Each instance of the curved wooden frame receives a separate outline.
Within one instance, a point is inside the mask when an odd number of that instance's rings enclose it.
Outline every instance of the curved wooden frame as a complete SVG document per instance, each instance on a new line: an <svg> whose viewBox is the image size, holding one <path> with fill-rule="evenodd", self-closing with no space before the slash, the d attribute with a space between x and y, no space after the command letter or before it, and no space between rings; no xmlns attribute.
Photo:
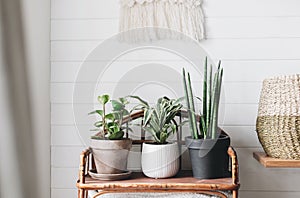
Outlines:
<svg viewBox="0 0 300 198"><path fill-rule="evenodd" d="M79 178L76 185L78 189L78 198L88 198L88 190L96 190L100 191L93 197L95 198L108 193L122 193L145 192L163 192L168 193L172 192L177 193L198 193L218 196L222 198L226 198L228 196L220 191L232 191L232 198L238 198L238 192L240 185L239 181L238 162L236 153L233 147L229 147L227 152L231 160L231 170L232 174L230 178L226 178L206 180L198 180L191 176L188 176L165 179L158 179L154 180L146 177L141 174L135 178L119 181L103 181L91 179L91 178L88 174L88 170L95 168L92 154L90 149L86 149L81 153L80 157ZM124 119L124 123L125 123L143 116L143 111L139 111ZM141 144L147 140L142 139L140 140L134 140L132 144ZM183 111L179 113L180 119L187 116L186 112ZM184 173L188 171L180 171ZM223 130L222 133L226 133Z"/></svg>

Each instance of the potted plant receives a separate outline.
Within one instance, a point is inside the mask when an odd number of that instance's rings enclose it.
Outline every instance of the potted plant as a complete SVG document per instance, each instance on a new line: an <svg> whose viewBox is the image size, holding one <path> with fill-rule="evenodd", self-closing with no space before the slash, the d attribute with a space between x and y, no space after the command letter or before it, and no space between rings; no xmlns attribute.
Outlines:
<svg viewBox="0 0 300 198"><path fill-rule="evenodd" d="M154 106L151 106L145 101L136 96L133 97L140 100L142 107L144 111L143 124L143 129L151 134L153 138L153 142L144 142L143 144L141 164L142 164L142 170L145 175L152 178L164 178L171 177L177 174L179 170L179 150L177 142L168 142L167 140L169 136L177 131L177 127L174 119L176 115L182 107L180 100L170 99L165 97L159 98Z"/></svg>
<svg viewBox="0 0 300 198"><path fill-rule="evenodd" d="M195 110L194 99L191 82L190 75L189 73L186 74L183 68L183 81L186 101L187 103L188 113L191 136L185 137L186 146L188 147L192 166L193 175L195 178L204 179L227 177L229 173L229 158L227 154L227 151L230 144L230 140L229 136L222 132L218 125L218 116L223 70L221 67L221 62L219 62L217 70L212 78L212 65L210 65L208 72L207 57L204 66L203 94L202 103L202 114L200 111L200 117L195 114Z"/></svg>
<svg viewBox="0 0 300 198"><path fill-rule="evenodd" d="M124 106L129 102L124 98L119 98L119 100L110 100L109 95L103 94L105 95L98 96L98 102L102 105L102 109L93 111L88 114L95 114L99 115L101 119L95 122L95 126L99 132L91 138L91 147L94 158L97 171L98 174L118 174L123 173L127 171L127 162L129 151L132 145L132 140L124 137L123 117L129 115L129 113ZM106 104L110 101L112 106L112 111L108 114L106 110Z"/></svg>

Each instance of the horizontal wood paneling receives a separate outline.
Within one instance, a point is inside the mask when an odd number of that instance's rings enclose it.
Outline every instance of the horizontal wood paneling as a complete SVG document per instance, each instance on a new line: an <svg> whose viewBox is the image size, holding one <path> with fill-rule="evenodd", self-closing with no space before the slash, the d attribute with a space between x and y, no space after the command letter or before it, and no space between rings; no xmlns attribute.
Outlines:
<svg viewBox="0 0 300 198"><path fill-rule="evenodd" d="M141 86L143 82L122 82L118 83L102 83L98 86L97 83L76 83L76 89L82 94L74 96L74 83L51 83L51 102L55 104L58 103L70 103L74 102L79 103L89 103L93 102L97 103L96 96L103 93L107 93L111 95L115 98L126 96L133 93L135 89L139 86ZM225 82L223 87L223 91L224 95L221 102L227 104L257 104L259 100L259 96L261 88L261 82L246 82L242 83L238 82ZM146 87L148 92L152 92L156 93L151 95L144 93L139 94L141 97L146 96L145 99L148 101L155 101L156 98L163 95L167 95L171 98L174 92L177 97L183 97L184 95L182 84L180 81L182 79L174 79L174 81L177 80L177 82L162 82L166 88L164 88L156 84L150 84ZM202 93L202 83L200 82L193 83L195 90L194 95L201 97ZM173 90L168 93L167 89ZM163 89L161 93L158 88ZM76 97L76 101L72 99ZM118 91L116 94L117 89L122 91Z"/></svg>
<svg viewBox="0 0 300 198"><path fill-rule="evenodd" d="M256 132L256 127L254 126L219 126L227 133L228 133L231 138L231 145L236 148L260 148L261 146L258 139Z"/></svg>
<svg viewBox="0 0 300 198"><path fill-rule="evenodd" d="M76 188L68 189L59 189L53 188L51 191L51 196L55 198L75 198L79 195L77 195L77 190Z"/></svg>
<svg viewBox="0 0 300 198"><path fill-rule="evenodd" d="M52 30L51 33L51 40L101 40L110 37L114 34L118 33L118 20L116 19L101 19L97 20L52 20L51 23Z"/></svg>
<svg viewBox="0 0 300 198"><path fill-rule="evenodd" d="M78 179L79 168L56 168L52 167L51 170L51 188L54 189L68 189L76 187L76 182Z"/></svg>
<svg viewBox="0 0 300 198"><path fill-rule="evenodd" d="M300 56L298 52L300 49L300 38L288 39L284 38L280 39L269 38L271 39L211 39L203 41L202 44L205 50L211 55L213 59L228 60L300 60ZM53 41L51 44L51 61L81 61L85 60L95 47L100 46L101 41ZM141 61L142 60L180 60L181 58L174 54L164 52L161 50L137 50L123 56L121 60ZM92 57L87 60L105 60L105 57ZM231 50L228 50L229 46Z"/></svg>
<svg viewBox="0 0 300 198"><path fill-rule="evenodd" d="M78 154L79 154L87 147L81 146L69 146L65 147L52 147L51 150L51 166L54 167L60 167L58 168L65 167L78 167L78 165L80 162L80 158Z"/></svg>
<svg viewBox="0 0 300 198"><path fill-rule="evenodd" d="M243 17L248 16L254 17L261 16L265 17L274 16L284 17L289 16L300 16L299 9L299 2L296 0L285 0L283 4L281 0L246 0L248 1L232 0L223 1L217 0L204 0L203 7L205 12L205 16L210 17ZM117 0L113 0L108 3L104 0L79 0L75 1L71 0L52 0L51 13L51 19L63 19L67 18L71 19L86 18L88 19L93 18L117 18L119 15L119 5Z"/></svg>
<svg viewBox="0 0 300 198"><path fill-rule="evenodd" d="M260 82L264 79L273 76L283 75L287 74L300 73L300 60L279 60L257 61L221 61L224 68L224 81L237 82ZM51 82L57 83L64 82L78 82L76 79L77 74L81 66L81 62L55 62L57 61L51 63ZM114 67L118 67L120 72L124 73L123 68L127 68L133 65L146 64L151 61L142 61L137 63L132 61L128 62L121 61L114 63ZM177 61L175 62L168 61L166 62L157 62L164 65L172 65L170 66L178 65L182 67L188 67L185 63ZM91 68L91 71L97 71L96 67L97 68L101 62L88 62L84 65ZM85 76L86 81L78 81L81 82L92 82L87 73L85 74L80 74ZM115 81L119 79L113 79Z"/></svg>
<svg viewBox="0 0 300 198"><path fill-rule="evenodd" d="M300 36L299 28L296 28L300 21L300 17L245 17L241 18L237 17L217 17L215 18L206 18L206 35L208 39L223 38L276 38L295 38Z"/></svg>
<svg viewBox="0 0 300 198"><path fill-rule="evenodd" d="M248 81L246 82L251 82L255 81L262 82L265 78L269 78L273 76L288 75L294 74L296 73L300 73L300 60L277 60L257 61L252 60L250 61L223 61L224 71L224 81L243 82Z"/></svg>
<svg viewBox="0 0 300 198"><path fill-rule="evenodd" d="M257 104L227 104L225 108L220 108L221 115L223 111L225 114L225 119L220 121L220 123L226 126L251 126L255 124L257 113L258 108ZM52 104L51 110L52 112L51 125L74 125L73 105L69 104ZM76 104L77 109L76 117L79 125L84 124L90 124L91 127L94 121L94 117L86 115L94 109L93 104ZM224 116L220 115L221 119Z"/></svg>
<svg viewBox="0 0 300 198"><path fill-rule="evenodd" d="M211 54L212 58L217 58L223 60L284 60L295 59L299 60L300 56L297 51L300 43L300 38L288 39L284 38L280 39L266 38L264 39L215 39L205 40L203 43L204 48ZM230 46L230 50L228 49Z"/></svg>
<svg viewBox="0 0 300 198"><path fill-rule="evenodd" d="M300 37L300 30L296 27L300 22L300 16L298 17L247 17L242 19L238 18L207 18L205 22L206 32L206 39L225 38L295 38ZM51 34L51 40L55 41L62 40L60 41L73 40L102 40L110 37L118 33L118 26L119 22L118 19L84 19L72 20L67 19L63 20L52 20L51 25L52 29Z"/></svg>
<svg viewBox="0 0 300 198"><path fill-rule="evenodd" d="M61 126L52 125L51 130L51 146L80 146L84 145L84 143L81 136L85 133L79 133L79 132L77 127L73 125L69 125ZM81 126L79 127L83 130L81 131L86 131L86 135L88 136L91 134L88 132L91 128L91 126L87 125L83 126Z"/></svg>
<svg viewBox="0 0 300 198"><path fill-rule="evenodd" d="M109 3L105 0L75 0L77 1L71 0L52 0L51 3L51 18L67 18L71 19L84 18L115 18L119 16L119 5L118 1L114 0L109 2Z"/></svg>
<svg viewBox="0 0 300 198"><path fill-rule="evenodd" d="M262 16L264 17L277 16L285 17L290 16L299 16L300 13L298 12L296 7L300 6L298 0L288 0L283 3L281 0L246 0L248 1L232 0L223 1L217 0L204 0L203 7L206 16L211 17L242 17L249 16L253 17Z"/></svg>

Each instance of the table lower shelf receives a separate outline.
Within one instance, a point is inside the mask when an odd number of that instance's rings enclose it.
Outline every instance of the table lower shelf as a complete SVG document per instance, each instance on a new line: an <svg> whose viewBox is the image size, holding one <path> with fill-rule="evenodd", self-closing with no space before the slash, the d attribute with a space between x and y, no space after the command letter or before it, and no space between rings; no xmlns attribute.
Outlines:
<svg viewBox="0 0 300 198"><path fill-rule="evenodd" d="M172 178L162 179L157 179L149 178L145 176L140 172L133 172L130 178L124 180L112 181L104 181L98 180L91 178L88 174L85 178L85 183L77 183L77 187L89 190L117 190L119 189L136 190L140 191L152 189L155 190L195 190L193 189L200 190L236 190L239 188L239 184L233 184L232 178L208 179L203 180L197 179L192 177L192 171L181 171L176 176Z"/></svg>

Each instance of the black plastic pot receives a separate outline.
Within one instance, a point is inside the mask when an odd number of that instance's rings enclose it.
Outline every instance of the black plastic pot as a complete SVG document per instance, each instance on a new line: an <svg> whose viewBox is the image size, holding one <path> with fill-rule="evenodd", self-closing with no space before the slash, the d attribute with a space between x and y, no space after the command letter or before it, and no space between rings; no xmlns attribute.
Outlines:
<svg viewBox="0 0 300 198"><path fill-rule="evenodd" d="M217 139L193 139L189 136L185 138L185 143L189 150L189 153L192 166L193 176L199 179L210 179L226 177L230 176L229 165L229 157L227 153L228 148L230 145L230 137L222 135Z"/></svg>

